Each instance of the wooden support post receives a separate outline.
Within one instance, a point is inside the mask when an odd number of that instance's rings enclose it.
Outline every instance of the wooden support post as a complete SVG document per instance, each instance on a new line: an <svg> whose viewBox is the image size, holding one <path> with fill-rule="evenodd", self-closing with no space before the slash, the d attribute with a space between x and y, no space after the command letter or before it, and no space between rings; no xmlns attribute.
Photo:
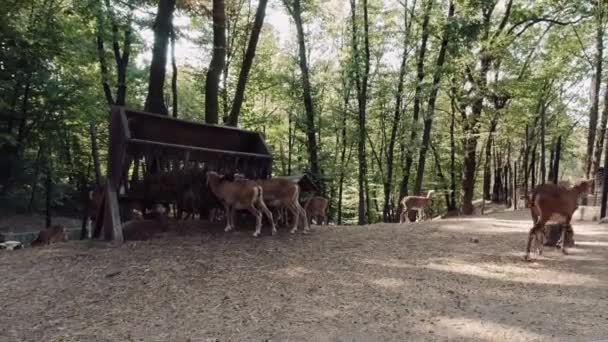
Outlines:
<svg viewBox="0 0 608 342"><path fill-rule="evenodd" d="M121 243L124 241L120 216L116 187L112 181L108 181L105 192L105 213L103 221L104 229L104 238L107 240L112 240Z"/></svg>

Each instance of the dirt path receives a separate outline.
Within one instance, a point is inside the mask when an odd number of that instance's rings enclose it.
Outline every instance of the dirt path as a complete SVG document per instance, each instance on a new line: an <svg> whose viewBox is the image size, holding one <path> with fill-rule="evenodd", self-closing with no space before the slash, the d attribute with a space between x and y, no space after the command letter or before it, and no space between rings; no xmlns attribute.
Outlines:
<svg viewBox="0 0 608 342"><path fill-rule="evenodd" d="M446 220L404 226L381 224L363 227L317 227L311 235L291 235L283 229L278 236L253 239L248 231L225 234L221 231L203 232L112 247L104 243L72 242L44 249L0 253L0 341L378 341L433 340L500 341L588 341L608 339L608 225L574 223L576 247L568 257L548 247L544 257L532 263L522 262L522 255L530 220L526 213L501 213L490 217ZM474 236L480 243L470 242Z"/></svg>

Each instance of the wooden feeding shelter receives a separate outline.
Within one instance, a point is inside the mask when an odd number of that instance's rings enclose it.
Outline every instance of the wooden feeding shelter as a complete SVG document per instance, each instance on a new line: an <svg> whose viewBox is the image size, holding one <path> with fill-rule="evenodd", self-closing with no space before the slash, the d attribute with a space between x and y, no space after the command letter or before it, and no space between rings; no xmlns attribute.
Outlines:
<svg viewBox="0 0 608 342"><path fill-rule="evenodd" d="M107 171L108 175L103 202L98 213L93 236L98 238L103 229L105 239L123 241L122 228L119 206L121 201L126 200L130 194L128 178L132 167L141 163L148 166L143 173L149 174L168 169L181 167L189 163L195 163L203 166L205 170L212 170L225 174L239 172L253 179L266 178L270 177L272 166L272 156L260 133L230 127L198 123L155 114L131 110L115 105L111 110L108 164ZM118 194L117 189L125 190Z"/></svg>
<svg viewBox="0 0 608 342"><path fill-rule="evenodd" d="M311 177L307 174L301 174L297 175L285 176L273 177L278 178L286 179L300 186L300 193L301 197L310 197L319 194L319 190L316 184Z"/></svg>

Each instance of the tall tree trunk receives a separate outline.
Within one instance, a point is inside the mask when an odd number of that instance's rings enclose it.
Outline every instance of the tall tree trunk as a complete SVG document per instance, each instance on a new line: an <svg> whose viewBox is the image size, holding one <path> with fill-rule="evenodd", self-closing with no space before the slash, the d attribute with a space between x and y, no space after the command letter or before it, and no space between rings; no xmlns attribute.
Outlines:
<svg viewBox="0 0 608 342"><path fill-rule="evenodd" d="M518 209L518 205L519 197L517 184L518 180L518 166L517 168L518 162L514 162L513 176L512 191L513 197L512 195L513 203L513 209L516 210Z"/></svg>
<svg viewBox="0 0 608 342"><path fill-rule="evenodd" d="M231 126L238 126L238 120L244 97L247 79L254 60L257 45L264 20L266 7L268 0L259 0L254 22L249 41L240 72L232 107L230 113L227 124Z"/></svg>
<svg viewBox="0 0 608 342"><path fill-rule="evenodd" d="M94 165L95 183L98 188L101 184L101 170L99 154L98 141L97 129L95 123L91 122L89 126L89 131L91 139L92 155L93 163Z"/></svg>
<svg viewBox="0 0 608 342"><path fill-rule="evenodd" d="M34 176L32 183L32 188L29 202L27 211L29 212L27 213L32 213L34 205L36 192L38 187L38 181L40 169L41 159L42 155L43 147L41 144L38 149L35 165Z"/></svg>
<svg viewBox="0 0 608 342"><path fill-rule="evenodd" d="M116 104L123 107L126 103L127 87L127 70L130 56L132 39L132 19L133 15L130 11L128 18L127 25L125 30L124 35L123 49L122 56L118 55L115 56L117 67L117 81L116 100ZM116 47L115 49L115 54L119 53Z"/></svg>
<svg viewBox="0 0 608 342"><path fill-rule="evenodd" d="M605 157L604 159L603 176L602 195L601 199L600 218L602 218L606 217L606 208L608 200L608 157ZM604 152L605 156L608 156L608 144L604 144L605 148ZM557 170L557 165L556 168Z"/></svg>
<svg viewBox="0 0 608 342"><path fill-rule="evenodd" d="M490 187L491 189L491 166L492 148L494 141L494 133L496 129L497 123L497 118L492 118L489 128L489 133L485 148L485 159L483 181L483 198L486 200L491 200ZM499 167L495 163L495 168Z"/></svg>
<svg viewBox="0 0 608 342"><path fill-rule="evenodd" d="M552 182L557 185L559 178L559 167L561 155L562 136L560 135L557 140L555 151L554 163L552 167L553 169L553 177Z"/></svg>
<svg viewBox="0 0 608 342"><path fill-rule="evenodd" d="M404 81L407 69L407 61L408 57L411 21L408 22L409 10L408 5L408 1L406 0L404 4L404 24L405 32L403 44L404 44L400 68L396 94L395 95L395 106L393 119L388 146L386 153L386 177L384 183L384 197L383 218L384 222L391 222L392 218L391 211L393 207L391 200L391 195L394 166L394 151L398 128L401 122L401 113L403 109L403 99ZM412 11L415 11L415 3Z"/></svg>
<svg viewBox="0 0 608 342"><path fill-rule="evenodd" d="M462 183L462 213L465 215L471 215L475 211L472 203L474 195L475 188L476 166L477 168L476 152L479 130L478 123L480 119L483 108L484 97L479 95L473 103L471 110L471 114L463 128L465 129L465 135L463 145L465 149L464 156L464 167ZM487 85L487 74L490 68L491 60L482 53L481 62L481 68L479 74L479 91L483 93Z"/></svg>
<svg viewBox="0 0 608 342"><path fill-rule="evenodd" d="M418 124L422 99L422 84L425 76L424 69L425 56L427 51L427 43L429 35L429 28L430 16L434 0L427 0L422 25L422 30L421 41L416 66L416 82L411 129L409 141L406 148L405 165L403 172L403 177L400 190L400 198L402 198L408 194L408 186L411 168L413 161L413 149L416 144L418 129Z"/></svg>
<svg viewBox="0 0 608 342"><path fill-rule="evenodd" d="M105 54L104 43L103 37L98 28L97 37L97 51L100 64L102 87L106 100L109 105L114 105L114 100L112 94L112 92L109 81L109 76L108 67Z"/></svg>
<svg viewBox="0 0 608 342"><path fill-rule="evenodd" d="M358 138L358 159L359 164L358 173L358 190L359 194L358 211L358 224L363 225L367 223L367 214L370 208L367 205L366 186L367 171L366 148L366 116L367 102L368 80L370 68L368 11L367 0L363 0L364 38L364 69L362 74L360 68L360 54L357 37L358 33L356 15L356 7L355 0L351 0L352 47L354 56L355 70L355 80L357 92L359 133Z"/></svg>
<svg viewBox="0 0 608 342"><path fill-rule="evenodd" d="M590 179L595 179L600 165L603 148L605 142L606 130L608 122L608 82L606 82L606 86L604 94L604 104L601 121L599 126L599 130L597 136L596 135L594 154L591 171Z"/></svg>
<svg viewBox="0 0 608 342"><path fill-rule="evenodd" d="M52 222L52 194L53 190L52 169L50 150L47 149L46 164L46 187L45 185L46 190L45 203L46 203L45 208L46 208L45 213L45 219L47 228L51 226Z"/></svg>
<svg viewBox="0 0 608 342"><path fill-rule="evenodd" d="M447 189L448 185L447 179L446 178L442 170L441 163L441 159L439 154L434 145L435 144L430 144L430 146L434 156L437 175L442 185L441 185L443 189ZM445 196L446 206L446 207L449 212L450 204L450 196L449 192L445 191L444 196Z"/></svg>
<svg viewBox="0 0 608 342"><path fill-rule="evenodd" d="M449 39L450 26L449 24L454 14L454 0L449 0L448 13L438 56L436 62L431 89L429 96L427 108L425 115L424 125L421 148L420 148L417 172L414 188L414 193L420 193L424 175L427 150L429 146L436 101L439 89L441 78L444 72L443 67L446 57Z"/></svg>
<svg viewBox="0 0 608 342"><path fill-rule="evenodd" d="M452 211L457 209L456 200L456 180L455 149L455 110L456 112L455 103L455 99L451 98L452 105L451 106L450 132L450 204L448 207L448 211Z"/></svg>
<svg viewBox="0 0 608 342"><path fill-rule="evenodd" d="M596 11L597 9L596 20L596 46L595 71L593 82L592 99L592 104L589 116L589 127L587 139L586 170L586 178L589 178L591 173L591 167L597 126L599 107L599 94L602 77L603 51L604 26L603 19L603 3L598 0Z"/></svg>
<svg viewBox="0 0 608 342"><path fill-rule="evenodd" d="M284 2L294 21L296 26L298 45L299 59L299 63L302 79L303 97L306 117L305 121L307 141L307 147L311 171L316 180L320 181L321 177L318 162L318 152L315 129L315 124L313 104L312 93L306 52L305 39L302 18L301 0L294 0L291 4L287 1ZM322 189L323 184L319 183Z"/></svg>
<svg viewBox="0 0 608 342"><path fill-rule="evenodd" d="M178 71L176 62L175 49L176 35L175 28L173 23L171 23L171 53L172 75L171 87L172 91L172 116L177 119L178 115L178 100L177 81Z"/></svg>
<svg viewBox="0 0 608 342"><path fill-rule="evenodd" d="M541 147L540 148L540 184L546 184L546 157L545 153L546 149L545 139L546 117L545 119L546 113L546 105L547 104L543 103L540 113L541 117L540 138Z"/></svg>
<svg viewBox="0 0 608 342"><path fill-rule="evenodd" d="M174 8L176 0L159 0L157 15L153 27L155 36L153 48L153 53L150 68L150 73L147 97L145 103L145 111L156 113L164 115L168 115L168 111L164 99L164 85L166 73L167 53L171 32Z"/></svg>
<svg viewBox="0 0 608 342"><path fill-rule="evenodd" d="M213 0L213 52L206 78L205 91L205 122L209 124L218 124L219 118L219 108L218 101L220 77L223 71L225 65L226 47L226 25L225 4L224 0Z"/></svg>

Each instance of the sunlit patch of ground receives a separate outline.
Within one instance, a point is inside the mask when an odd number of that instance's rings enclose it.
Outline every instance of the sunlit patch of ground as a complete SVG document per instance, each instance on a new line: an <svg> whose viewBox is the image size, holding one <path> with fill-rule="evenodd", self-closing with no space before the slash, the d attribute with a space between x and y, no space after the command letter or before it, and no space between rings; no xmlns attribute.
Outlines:
<svg viewBox="0 0 608 342"><path fill-rule="evenodd" d="M379 224L363 227L315 227L311 235L290 235L285 228L276 235L253 239L249 230L223 233L220 226L210 230L192 222L180 225L178 232L154 240L114 246L98 242L71 242L46 248L0 253L0 312L0 341L236 341L407 341L411 340L498 341L590 341L608 338L608 225L574 222L576 246L567 257L552 248L545 248L545 255L528 264L522 258L531 217L525 212L504 212L482 217L449 219L409 225Z"/></svg>

